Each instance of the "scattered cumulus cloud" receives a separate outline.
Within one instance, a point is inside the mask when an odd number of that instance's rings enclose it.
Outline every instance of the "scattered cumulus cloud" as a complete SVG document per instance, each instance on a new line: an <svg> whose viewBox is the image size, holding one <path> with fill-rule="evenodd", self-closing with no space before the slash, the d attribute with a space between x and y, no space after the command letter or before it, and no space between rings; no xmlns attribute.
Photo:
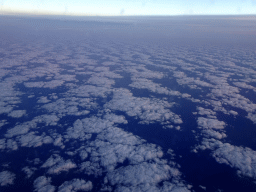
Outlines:
<svg viewBox="0 0 256 192"><path fill-rule="evenodd" d="M220 141L213 139L204 139L198 149L204 150L208 149L213 150L212 155L216 160L217 162L226 164L233 168L237 169L237 173L243 175L254 178L256 178L256 168L255 164L256 160L256 152L253 150L247 147L241 147L232 145L228 143L223 143Z"/></svg>
<svg viewBox="0 0 256 192"><path fill-rule="evenodd" d="M55 190L55 186L51 185L51 179L49 176L48 178L44 176L42 176L38 177L38 178L34 180L34 185L35 191L40 192L54 192Z"/></svg>
<svg viewBox="0 0 256 192"><path fill-rule="evenodd" d="M82 179L81 180L79 179L72 179L74 180L64 182L61 186L58 187L58 191L61 192L68 192L85 191L91 191L93 187L93 185L91 181L86 181Z"/></svg>
<svg viewBox="0 0 256 192"><path fill-rule="evenodd" d="M0 185L2 186L13 185L14 183L15 178L15 174L11 172L7 171L4 171L0 172Z"/></svg>
<svg viewBox="0 0 256 192"><path fill-rule="evenodd" d="M213 119L201 117L198 117L198 120L197 120L199 128L208 129L224 129L225 125L226 126L225 122L217 120L218 119Z"/></svg>
<svg viewBox="0 0 256 192"><path fill-rule="evenodd" d="M14 118L19 118L25 115L26 114L26 110L14 110L7 115Z"/></svg>
<svg viewBox="0 0 256 192"><path fill-rule="evenodd" d="M69 171L69 170L77 167L77 165L70 160L69 159L67 160L62 159L59 155L53 155L40 167L45 168L49 168L47 172L49 174L58 174L64 171Z"/></svg>
<svg viewBox="0 0 256 192"><path fill-rule="evenodd" d="M156 46L139 46L102 44L98 46L91 42L80 46L74 46L72 52L66 43L58 45L62 52L54 51L56 47L52 45L47 46L37 43L25 50L21 47L4 51L8 54L17 51L17 55L13 54L10 58L0 58L1 63L0 78L0 115L4 118L0 122L0 129L3 134L0 137L0 150L4 153L16 153L23 147L30 148L32 156L37 156L29 160L21 159L28 164L22 166L21 170L27 179L34 179L33 183L35 191L90 191L99 186L94 183L94 178L101 179L102 184L99 190L106 191L189 191L192 187L185 182L180 167L175 161L175 150L169 149L167 153L159 144L150 143L130 130L130 126L157 124L160 132L162 128L175 128L179 133L183 132L183 122L188 121L180 109L188 104L184 110L190 113L190 104L194 111L193 116L199 129L193 132L195 139L202 138L198 146L192 146L192 151L199 153L203 150L211 150L211 155L217 162L225 164L237 170L239 174L256 179L255 151L245 146L238 146L232 145L225 140L229 136L225 129L229 123L219 119L220 115L227 115L231 118L244 117L256 124L256 107L255 100L248 94L256 92L254 84L256 75L255 67L252 59L241 62L237 57L215 51L218 57L209 50L202 48L197 50L199 57L187 48L182 49L173 47L167 50ZM71 178L55 187L51 183L51 176L55 179L63 173L68 174L73 171L93 179ZM16 173L3 170L0 174L0 186L6 186L14 184ZM36 157L43 151L43 147L51 148L44 157ZM29 114L30 106L22 106L23 102L32 105L35 114ZM151 95L139 96L135 93L140 89ZM133 125L133 120L138 120L139 124ZM111 53L106 54L105 49Z"/></svg>
<svg viewBox="0 0 256 192"><path fill-rule="evenodd" d="M182 124L183 122L181 118L176 114L170 111L171 106L172 108L172 104L167 102L167 101L156 99L152 99L144 97L134 97L132 93L129 90L125 89L119 89L114 92L113 98L110 102L105 104L104 107L112 110L116 110L123 111L127 113L127 115L134 117L138 117L141 119L141 123L150 124L148 123L156 122L160 122L166 124L173 123L178 124Z"/></svg>

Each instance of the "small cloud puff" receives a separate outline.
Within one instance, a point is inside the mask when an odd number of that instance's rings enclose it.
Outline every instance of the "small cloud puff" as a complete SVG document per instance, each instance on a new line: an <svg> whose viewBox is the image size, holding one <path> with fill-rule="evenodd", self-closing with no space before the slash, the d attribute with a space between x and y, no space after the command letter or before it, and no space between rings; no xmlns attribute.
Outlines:
<svg viewBox="0 0 256 192"><path fill-rule="evenodd" d="M26 172L27 178L30 178L34 173L36 169L37 168L31 167L31 168L27 166L23 168L22 169L22 170L25 174Z"/></svg>
<svg viewBox="0 0 256 192"><path fill-rule="evenodd" d="M199 128L208 129L224 129L225 125L226 126L225 122L217 120L218 119L213 119L201 117L198 117L197 123L198 123Z"/></svg>
<svg viewBox="0 0 256 192"><path fill-rule="evenodd" d="M47 172L49 174L58 174L64 171L69 171L69 170L77 167L75 163L74 163L70 160L63 160L59 155L55 154L48 159L47 160L41 167L42 168L49 168Z"/></svg>
<svg viewBox="0 0 256 192"><path fill-rule="evenodd" d="M7 171L3 171L1 172L0 173L0 185L3 186L10 185L14 184L15 174L11 172Z"/></svg>
<svg viewBox="0 0 256 192"><path fill-rule="evenodd" d="M42 176L38 177L34 182L34 185L35 191L40 192L53 192L55 191L55 187L52 185L51 184L51 179L49 176L48 178L44 176Z"/></svg>
<svg viewBox="0 0 256 192"><path fill-rule="evenodd" d="M49 100L48 100L46 96L41 96L37 102L38 103L47 103L51 101Z"/></svg>
<svg viewBox="0 0 256 192"><path fill-rule="evenodd" d="M14 110L7 115L14 118L19 118L25 115L26 114L26 110Z"/></svg>
<svg viewBox="0 0 256 192"><path fill-rule="evenodd" d="M93 185L91 181L86 181L82 179L72 179L74 180L64 182L60 187L59 185L58 192L68 192L85 191L91 191L93 187Z"/></svg>

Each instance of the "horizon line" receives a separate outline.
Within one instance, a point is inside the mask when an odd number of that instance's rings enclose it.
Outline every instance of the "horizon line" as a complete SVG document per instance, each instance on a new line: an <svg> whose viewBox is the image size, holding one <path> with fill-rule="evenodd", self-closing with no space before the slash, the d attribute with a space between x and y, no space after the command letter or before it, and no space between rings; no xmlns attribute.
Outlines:
<svg viewBox="0 0 256 192"><path fill-rule="evenodd" d="M178 14L158 15L154 15L126 14L112 14L114 15L106 14L101 14L103 15L97 14L80 14L60 13L45 12L35 11L31 12L21 11L1 11L0 9L0 16L23 16L42 17L46 16L53 17L59 16L62 17L107 17L170 17L189 16L211 16L226 17L230 16L234 17L242 17L240 16L247 17L255 17L256 20L256 14Z"/></svg>

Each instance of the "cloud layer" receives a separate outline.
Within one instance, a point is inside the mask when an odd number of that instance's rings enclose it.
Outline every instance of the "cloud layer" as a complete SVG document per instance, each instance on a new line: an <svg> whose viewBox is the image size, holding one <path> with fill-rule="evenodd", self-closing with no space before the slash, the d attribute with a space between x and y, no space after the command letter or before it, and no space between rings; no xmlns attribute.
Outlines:
<svg viewBox="0 0 256 192"><path fill-rule="evenodd" d="M189 166L193 167L193 157L200 158L204 150L208 150L210 155L209 159L227 165L240 175L256 179L256 154L252 139L256 122L256 105L255 94L256 72L254 50L242 46L229 48L220 46L207 45L203 46L195 45L178 46L173 43L161 41L142 41L148 34L132 41L122 33L122 39L117 35L107 40L101 37L109 33L109 29L98 30L99 24L94 23L86 33L73 33L67 40L65 36L53 37L48 41L39 38L34 41L10 42L0 37L6 43L0 49L0 148L2 156L0 162L0 190L9 189L11 185L19 186L18 178L25 178L35 191L162 191L194 191L205 188L200 180L190 180L191 174L185 167ZM247 138L239 140L233 136L241 129L248 134L244 134ZM157 35L157 26L152 33L156 39L163 38ZM213 182L206 188L220 186ZM198 175L197 169L193 174Z"/></svg>

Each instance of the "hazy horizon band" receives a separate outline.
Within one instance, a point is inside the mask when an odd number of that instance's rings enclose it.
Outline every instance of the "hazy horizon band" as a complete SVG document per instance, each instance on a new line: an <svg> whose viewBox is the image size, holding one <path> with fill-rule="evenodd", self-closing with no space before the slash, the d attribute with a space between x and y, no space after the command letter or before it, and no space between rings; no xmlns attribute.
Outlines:
<svg viewBox="0 0 256 192"><path fill-rule="evenodd" d="M42 0L33 0L35 1L28 0L22 1L14 0L10 1L0 0L0 14L23 14L46 15L62 15L85 16L127 16L160 15L209 15L249 15L256 14L256 0L244 1L240 1L236 0L232 1L229 0L224 2L219 0L209 0L205 1L201 0L193 1L187 1L183 0L179 1L176 0L172 1L161 0L157 1L153 0L145 1L147 0L140 0L136 1L132 0L126 0L94 1L89 0L85 2L77 1L72 2L65 0L53 1L53 2Z"/></svg>

